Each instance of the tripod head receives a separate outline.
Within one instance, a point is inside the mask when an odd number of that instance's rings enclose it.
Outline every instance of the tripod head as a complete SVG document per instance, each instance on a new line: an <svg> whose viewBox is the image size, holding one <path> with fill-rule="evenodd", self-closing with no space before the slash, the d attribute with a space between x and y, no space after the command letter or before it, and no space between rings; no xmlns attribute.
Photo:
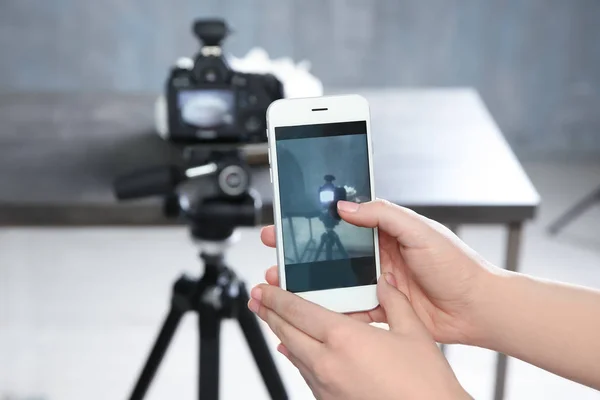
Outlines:
<svg viewBox="0 0 600 400"><path fill-rule="evenodd" d="M262 203L259 194L250 188L251 178L250 171L239 150L212 150L187 148L184 153L184 166L173 165L152 167L127 174L116 179L114 187L116 197L121 200L137 199L155 196L162 196L164 200L164 212L166 217L173 218L182 217L190 226L192 237L201 241L224 242L232 236L236 227L247 226L256 226L260 221Z"/></svg>

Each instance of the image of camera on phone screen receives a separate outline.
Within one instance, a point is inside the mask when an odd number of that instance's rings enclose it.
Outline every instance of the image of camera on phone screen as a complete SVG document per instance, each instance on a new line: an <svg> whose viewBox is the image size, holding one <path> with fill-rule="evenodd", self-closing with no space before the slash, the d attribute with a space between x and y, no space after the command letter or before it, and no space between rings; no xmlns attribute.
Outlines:
<svg viewBox="0 0 600 400"><path fill-rule="evenodd" d="M327 225L336 225L341 218L337 210L337 202L341 200L347 200L347 193L345 188L334 185L335 176L329 174L324 176L325 183L319 188L319 201L321 205L323 213L321 216L321 220Z"/></svg>
<svg viewBox="0 0 600 400"><path fill-rule="evenodd" d="M283 85L274 75L264 74L243 73L232 70L223 54L222 43L230 32L224 20L216 19L200 19L193 24L193 31L201 43L201 49L194 59L183 58L172 68L166 84L167 130L165 137L170 141L191 143L214 142L219 143L234 142L243 143L266 142L266 110L273 101L283 98Z"/></svg>

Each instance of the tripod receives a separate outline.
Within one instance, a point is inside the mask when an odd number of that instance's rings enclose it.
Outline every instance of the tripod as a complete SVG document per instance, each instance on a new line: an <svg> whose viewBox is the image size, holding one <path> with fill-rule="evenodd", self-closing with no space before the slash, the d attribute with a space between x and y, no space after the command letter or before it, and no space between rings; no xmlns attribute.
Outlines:
<svg viewBox="0 0 600 400"><path fill-rule="evenodd" d="M325 258L328 262L333 259L333 255L334 247L337 246L337 250L341 253L343 258L350 258L338 235L334 229L339 223L339 221L335 219L327 213L322 215L320 218L324 223L326 230L321 236L321 239L313 261L317 261L321 255L324 247L325 249Z"/></svg>
<svg viewBox="0 0 600 400"><path fill-rule="evenodd" d="M161 362L181 319L186 312L191 311L198 313L200 342L198 379L199 385L198 398L202 400L217 400L219 395L220 329L221 321L226 318L237 318L271 398L275 400L286 400L288 397L256 317L246 308L249 297L244 284L224 262L224 247L232 240L219 242L205 243L200 255L205 265L204 275L198 279L183 275L173 285L170 309L131 395L129 400L139 400L143 399Z"/></svg>
<svg viewBox="0 0 600 400"><path fill-rule="evenodd" d="M259 194L250 187L250 171L238 149L204 151L196 152L187 148L184 166L161 166L144 169L118 178L115 182L115 194L120 200L135 199L158 195L164 197L164 212L167 217L182 217L189 223L192 237L202 245L200 255L205 265L204 275L197 279L182 275L173 286L170 310L131 394L130 400L143 400L184 313L191 311L198 313L200 342L198 383L200 400L219 400L219 372L220 330L221 321L226 318L235 318L239 323L270 395L273 400L288 400L286 392L256 317L246 308L249 297L244 284L224 262L224 253L227 246L233 242L236 227L257 225L260 220L262 205Z"/></svg>

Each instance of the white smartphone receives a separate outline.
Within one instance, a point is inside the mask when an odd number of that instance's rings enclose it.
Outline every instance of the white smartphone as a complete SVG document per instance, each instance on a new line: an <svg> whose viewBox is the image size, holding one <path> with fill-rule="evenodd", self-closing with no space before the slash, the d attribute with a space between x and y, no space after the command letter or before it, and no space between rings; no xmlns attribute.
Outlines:
<svg viewBox="0 0 600 400"><path fill-rule="evenodd" d="M353 226L341 219L337 211L337 201L365 202L375 199L369 109L367 101L359 95L345 95L310 98L277 100L267 109L267 118L271 175L274 191L274 213L280 286L304 298L334 311L344 313L374 309L377 305L376 284L380 274L378 235L376 229Z"/></svg>

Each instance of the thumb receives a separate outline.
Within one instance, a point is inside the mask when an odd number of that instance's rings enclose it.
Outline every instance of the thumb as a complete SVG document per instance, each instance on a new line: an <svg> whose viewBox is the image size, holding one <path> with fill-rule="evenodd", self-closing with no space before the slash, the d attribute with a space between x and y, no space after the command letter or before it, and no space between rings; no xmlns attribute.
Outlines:
<svg viewBox="0 0 600 400"><path fill-rule="evenodd" d="M347 222L357 226L373 228L377 227L389 235L393 237L405 247L422 247L427 243L428 237L431 237L431 230L427 219L411 210L398 206L387 201L378 199L378 200L360 204L344 201L338 201L337 206L339 215Z"/></svg>
<svg viewBox="0 0 600 400"><path fill-rule="evenodd" d="M410 331L415 327L419 325L420 321L415 313L409 300L404 294L396 288L396 279L392 273L387 272L380 277L377 286L377 294L380 305L385 313L390 330L398 332L406 332Z"/></svg>

